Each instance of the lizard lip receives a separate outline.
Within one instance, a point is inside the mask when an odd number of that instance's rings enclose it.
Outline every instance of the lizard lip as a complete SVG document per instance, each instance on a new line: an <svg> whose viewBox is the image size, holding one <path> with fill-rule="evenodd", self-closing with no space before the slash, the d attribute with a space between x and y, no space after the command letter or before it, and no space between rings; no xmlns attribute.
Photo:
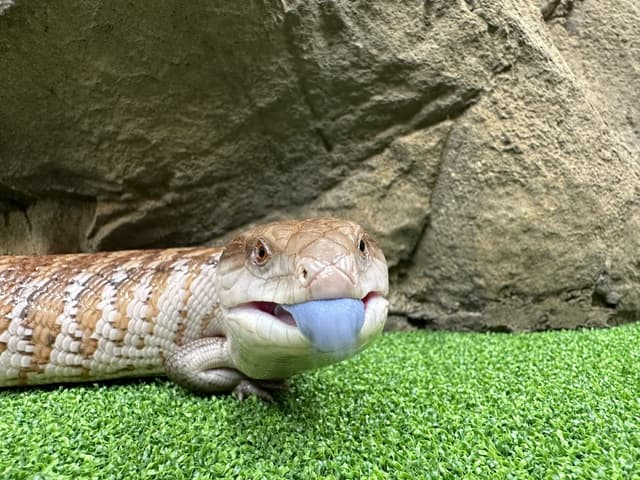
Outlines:
<svg viewBox="0 0 640 480"><path fill-rule="evenodd" d="M280 303L265 301L254 301L241 305L244 307L252 308L268 314L277 319L281 322L292 327L296 328L297 326L296 322L292 314L285 310ZM383 296L378 293L373 291L365 295L362 299L366 311L368 304L372 299Z"/></svg>

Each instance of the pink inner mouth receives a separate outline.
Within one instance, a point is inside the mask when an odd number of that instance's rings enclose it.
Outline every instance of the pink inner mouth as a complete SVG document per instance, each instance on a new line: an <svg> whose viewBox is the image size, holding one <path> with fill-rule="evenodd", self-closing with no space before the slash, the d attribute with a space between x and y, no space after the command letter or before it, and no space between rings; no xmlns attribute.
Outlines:
<svg viewBox="0 0 640 480"><path fill-rule="evenodd" d="M275 317L285 324L295 327L296 323L292 315L283 308L278 303L265 301L256 301L245 304ZM369 292L362 300L366 311L369 301L373 298L380 296L377 292Z"/></svg>
<svg viewBox="0 0 640 480"><path fill-rule="evenodd" d="M296 326L295 320L292 315L281 307L280 304L274 302L260 301L250 302L249 305L261 311L273 316L277 318L284 323L291 326Z"/></svg>

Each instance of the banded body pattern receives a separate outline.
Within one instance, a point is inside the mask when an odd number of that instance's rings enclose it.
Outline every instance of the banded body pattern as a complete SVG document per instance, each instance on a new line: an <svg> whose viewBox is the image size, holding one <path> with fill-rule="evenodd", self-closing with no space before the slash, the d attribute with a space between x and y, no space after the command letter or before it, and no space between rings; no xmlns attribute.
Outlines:
<svg viewBox="0 0 640 480"><path fill-rule="evenodd" d="M152 375L163 372L163 360L180 346L196 338L219 335L222 330L218 299L213 285L222 248L189 248L65 255L0 257L0 386L36 384L60 381L96 380L118 377Z"/></svg>

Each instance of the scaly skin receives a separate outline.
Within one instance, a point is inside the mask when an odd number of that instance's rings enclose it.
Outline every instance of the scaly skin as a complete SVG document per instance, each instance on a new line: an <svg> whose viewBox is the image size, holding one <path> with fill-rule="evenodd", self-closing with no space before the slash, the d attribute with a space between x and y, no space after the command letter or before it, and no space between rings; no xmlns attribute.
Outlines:
<svg viewBox="0 0 640 480"><path fill-rule="evenodd" d="M333 219L314 219L273 223L250 230L222 248L192 248L39 256L0 256L0 387L83 381L165 374L184 387L201 392L232 392L240 398L253 394L270 400L269 391L283 387L283 380L298 372L343 360L364 348L381 332L386 317L387 269L382 251L355 223ZM299 303L315 299L365 298L365 321L355 346L343 352L317 352L296 327L277 318L265 305Z"/></svg>

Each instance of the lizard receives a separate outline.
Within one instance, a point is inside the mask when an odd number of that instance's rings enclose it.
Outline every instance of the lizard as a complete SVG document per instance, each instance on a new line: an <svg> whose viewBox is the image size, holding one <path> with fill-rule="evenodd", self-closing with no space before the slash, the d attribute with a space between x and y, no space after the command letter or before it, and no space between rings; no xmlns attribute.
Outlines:
<svg viewBox="0 0 640 480"><path fill-rule="evenodd" d="M221 247L193 247L66 254L0 256L0 388L163 375L183 387L202 394L231 393L240 400L252 395L272 402L272 392L286 388L286 379L297 373L335 363L355 355L374 341L383 330L388 308L388 271L384 254L376 241L354 222L331 218L276 221L249 229Z"/></svg>

